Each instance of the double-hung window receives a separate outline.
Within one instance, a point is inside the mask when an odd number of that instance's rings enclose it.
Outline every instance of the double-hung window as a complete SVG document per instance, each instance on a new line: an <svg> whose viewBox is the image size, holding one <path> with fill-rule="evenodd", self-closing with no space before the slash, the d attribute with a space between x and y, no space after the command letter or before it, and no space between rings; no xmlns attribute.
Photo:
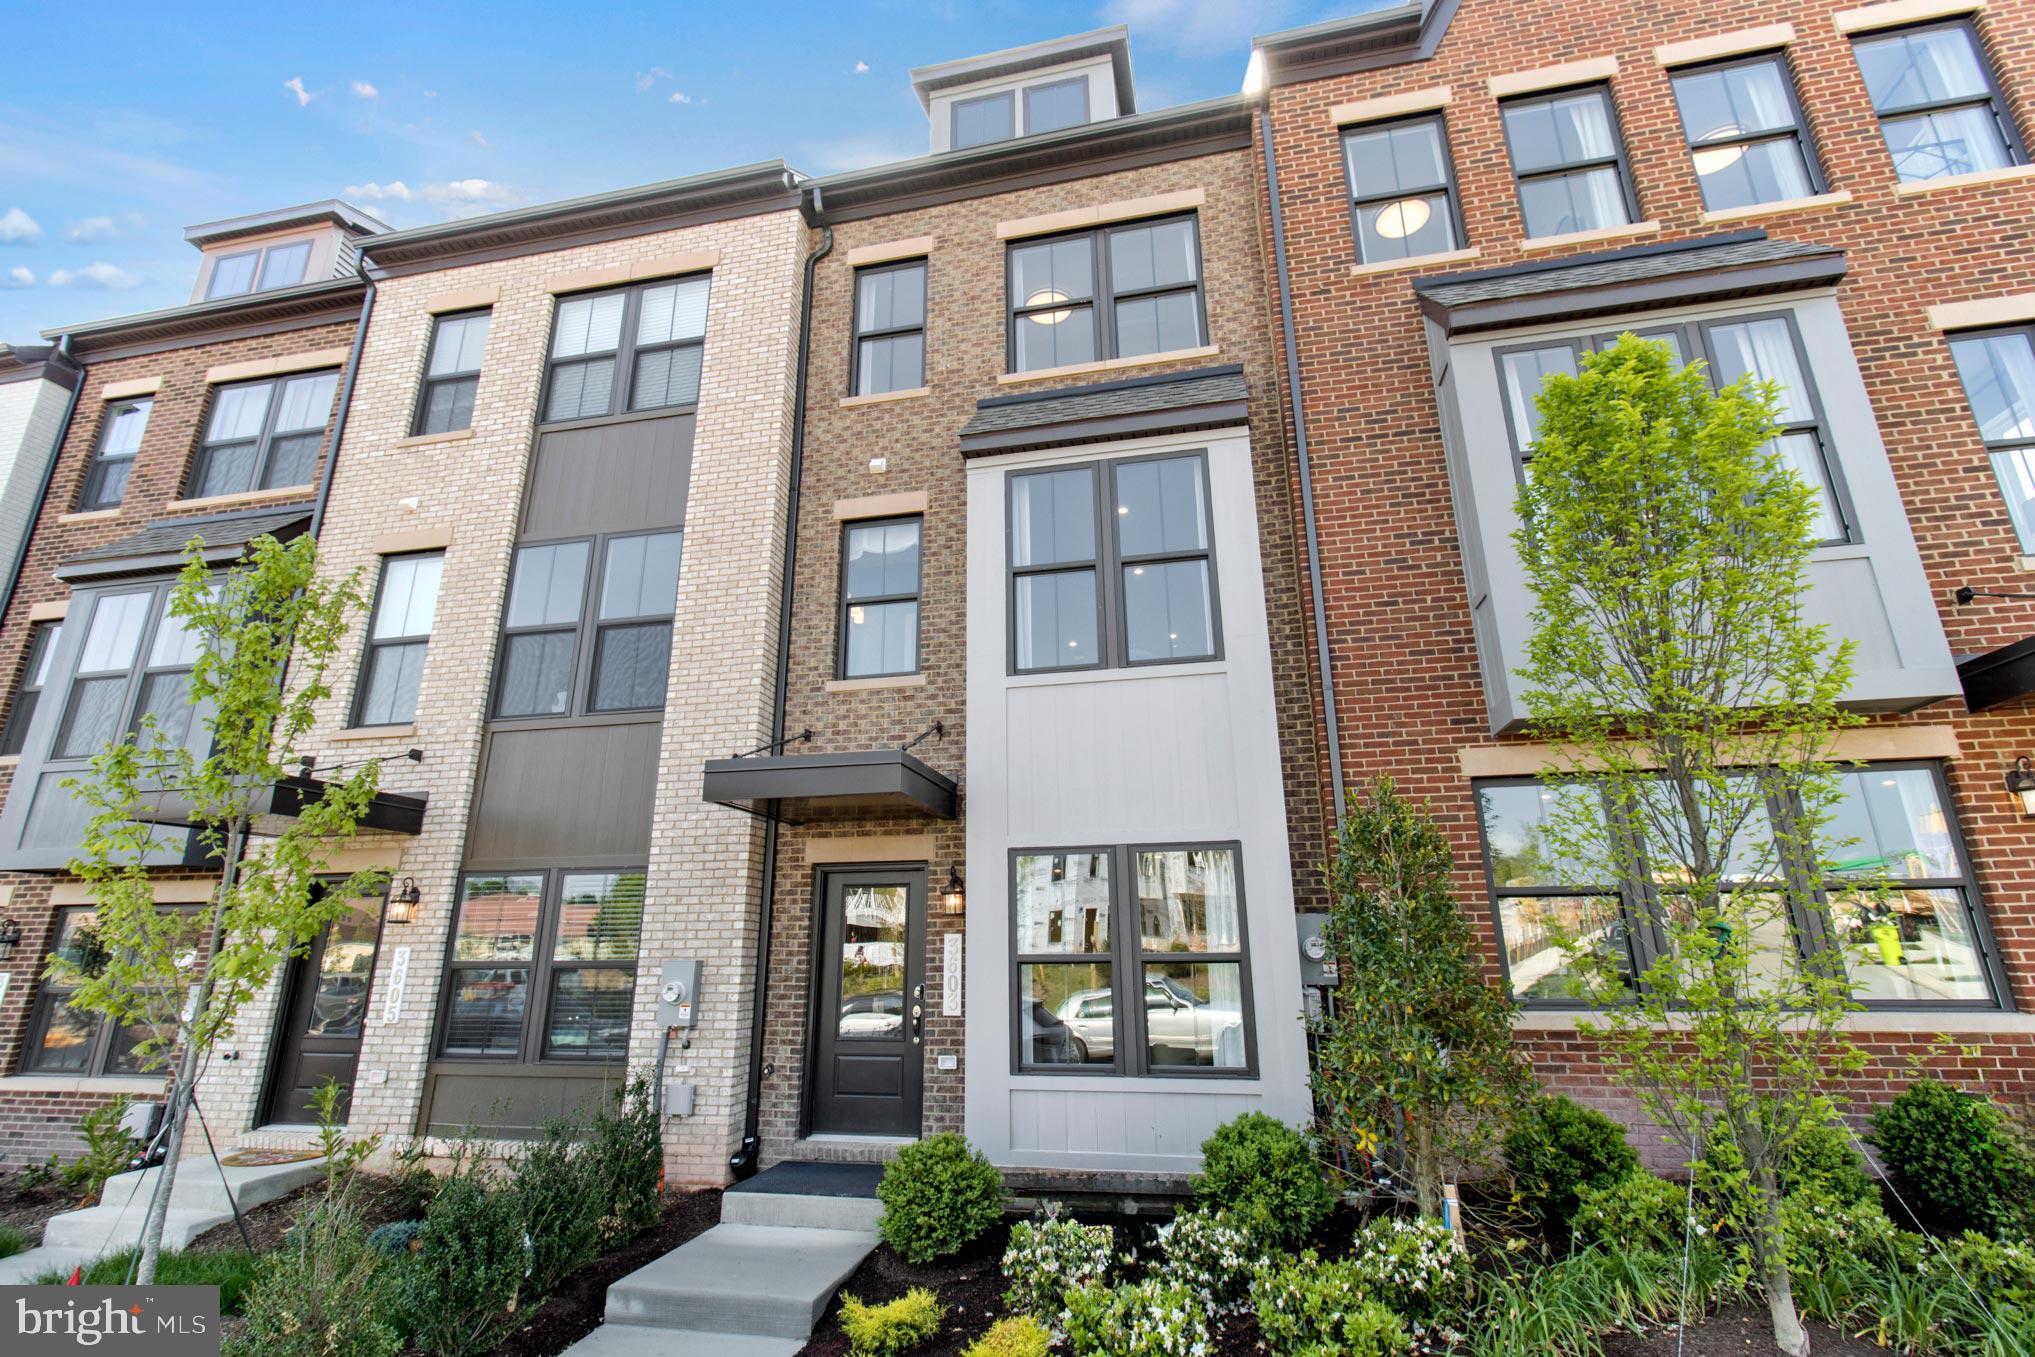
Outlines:
<svg viewBox="0 0 2035 1357"><path fill-rule="evenodd" d="M1853 47L1899 179L1914 182L2003 168L2024 161L2024 150L1999 86L1987 62L1974 27L1967 20L1949 22L1856 37Z"/></svg>
<svg viewBox="0 0 2035 1357"><path fill-rule="evenodd" d="M2012 329L1956 335L1949 342L1967 399L1988 453L2022 551L2035 554L2035 327L2017 327Z"/></svg>
<svg viewBox="0 0 2035 1357"><path fill-rule="evenodd" d="M548 423L694 405L698 399L711 279L705 274L604 292L563 297L557 302L542 417Z"/></svg>
<svg viewBox="0 0 2035 1357"><path fill-rule="evenodd" d="M1014 1019L1015 1066L1022 1071L1055 1072L1082 1070L1121 1074L1246 1073L1255 1065L1238 854L1234 844L1027 850L1014 853L1012 877L1016 1013Z"/></svg>
<svg viewBox="0 0 2035 1357"><path fill-rule="evenodd" d="M320 447L333 412L338 374L329 371L221 386L214 391L210 414L191 480L190 493L197 498L311 485Z"/></svg>
<svg viewBox="0 0 2035 1357"><path fill-rule="evenodd" d="M1504 130L1515 175L1526 237L1547 237L1627 225L1638 217L1638 206L1608 86L1601 85L1508 100L1501 107Z"/></svg>
<svg viewBox="0 0 2035 1357"><path fill-rule="evenodd" d="M169 585L98 594L90 603L84 633L50 755L52 760L86 760L124 736L137 736L151 723L164 744L184 747L201 758L210 732L208 716L190 700L190 677L198 656L200 639L167 611Z"/></svg>
<svg viewBox="0 0 2035 1357"><path fill-rule="evenodd" d="M683 534L674 530L525 545L517 550L512 573L495 700L496 717L566 716L661 708L664 700Z"/></svg>
<svg viewBox="0 0 2035 1357"><path fill-rule="evenodd" d="M925 385L925 347L927 260L921 259L864 268L855 273L856 297L852 392L856 395L870 395L919 389Z"/></svg>
<svg viewBox="0 0 2035 1357"><path fill-rule="evenodd" d="M1035 371L1105 359L1171 352L1201 346L1206 332L1200 287L1201 272L1196 217L1189 215L1012 245L1008 254L1009 354L1012 372Z"/></svg>
<svg viewBox="0 0 2035 1357"><path fill-rule="evenodd" d="M49 678L62 624L56 621L43 621L31 624L19 685L4 727L0 727L0 756L19 756L24 749L28 731Z"/></svg>
<svg viewBox="0 0 2035 1357"><path fill-rule="evenodd" d="M1673 71L1673 92L1706 209L1717 211L1809 196L1821 190L1821 177L1810 151L1806 124L1784 55L1770 53L1723 63Z"/></svg>
<svg viewBox="0 0 2035 1357"><path fill-rule="evenodd" d="M40 982L30 1014L22 1066L27 1072L92 1076L141 1073L141 1066L133 1049L147 1035L144 1027L115 1025L97 1013L70 1006L75 987L46 980ZM97 976L107 960L107 952L98 937L98 912L89 908L70 908L57 911L49 956L62 958L87 976Z"/></svg>
<svg viewBox="0 0 2035 1357"><path fill-rule="evenodd" d="M105 407L97 444L87 469L77 507L82 512L116 508L122 502L133 464L146 430L153 404L150 398L111 402Z"/></svg>
<svg viewBox="0 0 2035 1357"><path fill-rule="evenodd" d="M839 676L848 679L909 675L919 671L918 641L922 558L922 518L914 517L856 522L844 526Z"/></svg>
<svg viewBox="0 0 2035 1357"><path fill-rule="evenodd" d="M436 317L413 429L416 436L454 432L470 428L491 315L488 309Z"/></svg>
<svg viewBox="0 0 2035 1357"><path fill-rule="evenodd" d="M1196 451L1013 474L1009 477L1012 669L1019 673L1212 659L1220 653L1206 457Z"/></svg>
<svg viewBox="0 0 2035 1357"><path fill-rule="evenodd" d="M351 725L357 727L409 724L414 718L421 678L438 600L444 553L438 550L385 557L372 613Z"/></svg>
<svg viewBox="0 0 2035 1357"><path fill-rule="evenodd" d="M583 870L535 870L469 874L461 880L437 1047L448 1058L517 1061L620 1061L626 1059L644 898L645 872L640 868Z"/></svg>
<svg viewBox="0 0 2035 1357"><path fill-rule="evenodd" d="M1368 265L1456 250L1464 240L1455 200L1455 191L1444 121L1438 114L1393 123L1365 125L1344 130L1343 147L1359 261Z"/></svg>

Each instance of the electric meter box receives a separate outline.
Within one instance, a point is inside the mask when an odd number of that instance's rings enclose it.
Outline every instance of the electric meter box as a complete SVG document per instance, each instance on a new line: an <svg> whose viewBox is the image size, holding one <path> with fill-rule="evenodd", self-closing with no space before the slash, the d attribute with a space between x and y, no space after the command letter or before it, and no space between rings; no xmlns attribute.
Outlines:
<svg viewBox="0 0 2035 1357"><path fill-rule="evenodd" d="M666 960L662 965L658 997L658 1024L660 1028L678 1028L691 1029L697 1027L700 966L698 959Z"/></svg>

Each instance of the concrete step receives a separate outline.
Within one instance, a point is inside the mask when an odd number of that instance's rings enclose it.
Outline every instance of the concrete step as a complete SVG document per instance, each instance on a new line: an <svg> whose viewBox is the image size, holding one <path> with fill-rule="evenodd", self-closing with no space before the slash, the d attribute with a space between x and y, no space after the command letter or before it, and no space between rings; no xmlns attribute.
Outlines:
<svg viewBox="0 0 2035 1357"><path fill-rule="evenodd" d="M608 1323L564 1351L564 1357L794 1357L803 1349L805 1340Z"/></svg>
<svg viewBox="0 0 2035 1357"><path fill-rule="evenodd" d="M723 1194L721 1210L722 1223L787 1228L828 1229L874 1234L882 1213L882 1204L874 1198L769 1192L739 1192L731 1190Z"/></svg>
<svg viewBox="0 0 2035 1357"><path fill-rule="evenodd" d="M609 1323L805 1340L837 1289L876 1246L876 1235L839 1229L794 1228L723 1223L611 1285L605 1314Z"/></svg>
<svg viewBox="0 0 2035 1357"><path fill-rule="evenodd" d="M322 1159L283 1164L219 1168L207 1155L182 1160L172 1188L172 1208L203 1209L230 1215L236 1201L243 1211L283 1197L301 1186L321 1180L323 1173ZM131 1198L145 1208L160 1168L120 1174L108 1179L100 1200L110 1203L123 1203Z"/></svg>
<svg viewBox="0 0 2035 1357"><path fill-rule="evenodd" d="M55 1272L67 1278L73 1269L85 1265L98 1256L96 1250L63 1248L42 1246L0 1260L0 1285L24 1285L46 1272Z"/></svg>
<svg viewBox="0 0 2035 1357"><path fill-rule="evenodd" d="M147 1213L147 1198L145 1193L130 1204L123 1201L53 1216L45 1223L43 1245L49 1247L89 1250L93 1256L115 1252L139 1243ZM166 1250L180 1250L212 1227L232 1220L231 1211L172 1206L166 1214L161 1246Z"/></svg>

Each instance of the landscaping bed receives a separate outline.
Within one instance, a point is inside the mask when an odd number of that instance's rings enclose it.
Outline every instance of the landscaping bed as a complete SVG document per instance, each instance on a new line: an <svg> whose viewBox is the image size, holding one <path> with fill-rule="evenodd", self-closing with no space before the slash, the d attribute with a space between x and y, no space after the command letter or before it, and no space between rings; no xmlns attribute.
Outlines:
<svg viewBox="0 0 2035 1357"><path fill-rule="evenodd" d="M895 1300L916 1286L931 1289L947 1312L938 1336L913 1352L920 1357L957 1357L1004 1312L1002 1297L1007 1285L1000 1266L1011 1228L1006 1221L955 1257L919 1266L907 1262L888 1244L880 1245L842 1286L814 1331L800 1357L843 1357L850 1352L850 1340L841 1327L842 1297L851 1295L871 1303Z"/></svg>
<svg viewBox="0 0 2035 1357"><path fill-rule="evenodd" d="M1764 1305L1741 1303L1694 1321L1680 1336L1671 1324L1638 1334L1614 1333L1603 1341L1603 1357L1764 1357L1780 1351L1774 1346L1769 1318ZM1809 1322L1813 1357L1868 1357L1893 1351L1824 1324Z"/></svg>
<svg viewBox="0 0 2035 1357"><path fill-rule="evenodd" d="M23 1172L12 1172L0 1179L0 1231L18 1231L29 1248L39 1243L45 1222L52 1216L76 1208L79 1200L76 1192L51 1182L40 1182Z"/></svg>

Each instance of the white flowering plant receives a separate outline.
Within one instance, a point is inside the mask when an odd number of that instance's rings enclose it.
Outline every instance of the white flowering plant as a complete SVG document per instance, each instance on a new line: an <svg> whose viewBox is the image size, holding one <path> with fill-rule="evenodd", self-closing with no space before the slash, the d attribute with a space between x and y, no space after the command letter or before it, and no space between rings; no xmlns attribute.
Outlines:
<svg viewBox="0 0 2035 1357"><path fill-rule="evenodd" d="M1006 1309L1057 1325L1066 1307L1066 1293L1108 1280L1114 1262L1115 1235L1108 1225L1085 1225L1059 1216L1056 1205L1038 1219L1013 1226L1000 1267L1009 1285L1004 1297Z"/></svg>
<svg viewBox="0 0 2035 1357"><path fill-rule="evenodd" d="M1202 1300L1183 1284L1154 1272L1140 1280L1110 1288L1095 1283L1067 1294L1065 1320L1067 1343L1074 1357L1210 1357L1210 1315Z"/></svg>
<svg viewBox="0 0 2035 1357"><path fill-rule="evenodd" d="M1316 1357L1333 1352L1341 1357L1395 1357L1413 1348L1413 1337L1400 1317L1362 1291L1354 1268L1346 1259L1326 1263L1310 1249L1262 1268L1250 1283L1250 1299L1265 1345L1278 1357Z"/></svg>
<svg viewBox="0 0 2035 1357"><path fill-rule="evenodd" d="M1203 1209L1180 1212L1172 1222L1157 1228L1154 1241L1158 1256L1153 1268L1191 1290L1214 1317L1239 1313L1248 1308L1250 1282L1255 1271L1271 1251L1264 1239L1235 1216Z"/></svg>
<svg viewBox="0 0 2035 1357"><path fill-rule="evenodd" d="M1875 1199L1848 1201L1823 1188L1805 1188L1786 1196L1782 1204L1788 1264L1807 1275L1853 1258L1875 1264L1913 1267L1921 1237L1902 1233Z"/></svg>
<svg viewBox="0 0 2035 1357"><path fill-rule="evenodd" d="M1368 1222L1356 1235L1346 1263L1358 1293L1385 1306L1404 1319L1420 1347L1453 1342L1470 1304L1471 1262L1459 1239L1449 1227L1428 1218L1381 1217Z"/></svg>

